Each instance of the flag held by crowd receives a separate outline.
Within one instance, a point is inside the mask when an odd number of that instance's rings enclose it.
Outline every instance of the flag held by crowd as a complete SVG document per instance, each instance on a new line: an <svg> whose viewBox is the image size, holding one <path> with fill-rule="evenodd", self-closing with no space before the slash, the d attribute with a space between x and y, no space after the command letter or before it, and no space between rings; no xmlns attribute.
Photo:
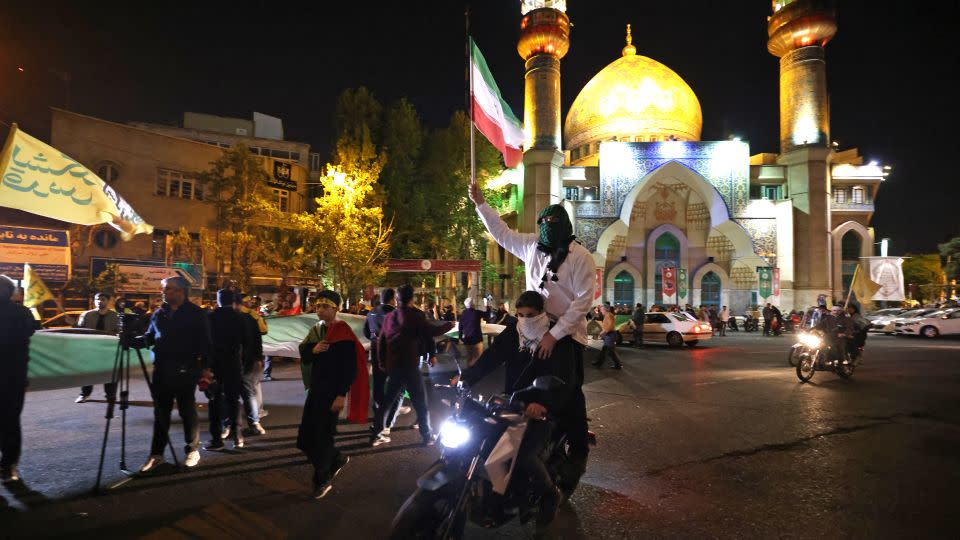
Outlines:
<svg viewBox="0 0 960 540"><path fill-rule="evenodd" d="M524 137L520 122L504 100L482 54L474 41L470 37L471 105L473 121L479 130L503 155L505 165L509 168L514 168L521 162Z"/></svg>
<svg viewBox="0 0 960 540"><path fill-rule="evenodd" d="M30 308L40 307L45 300L57 300L46 285L33 269L28 262L24 266L24 274L23 283L24 293L23 306Z"/></svg>
<svg viewBox="0 0 960 540"><path fill-rule="evenodd" d="M22 131L14 123L0 155L0 206L14 208L43 216L81 225L108 223L120 231L124 239L128 240L138 233L150 234L153 230L115 190L91 171L65 154Z"/></svg>

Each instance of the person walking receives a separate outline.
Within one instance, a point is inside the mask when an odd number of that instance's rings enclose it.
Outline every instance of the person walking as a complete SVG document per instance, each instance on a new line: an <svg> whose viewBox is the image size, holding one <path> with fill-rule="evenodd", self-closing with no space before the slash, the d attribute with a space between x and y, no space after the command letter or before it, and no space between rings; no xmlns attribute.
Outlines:
<svg viewBox="0 0 960 540"><path fill-rule="evenodd" d="M582 390L584 350L587 344L587 315L594 301L596 265L590 252L575 240L572 223L563 205L550 205L540 211L537 220L537 233L521 233L510 229L497 212L487 204L477 182L470 182L468 194L484 226L496 242L524 263L527 290L535 290L545 297L545 310L553 326L543 335L534 354L538 359L561 358L577 366L578 378L570 415L558 427L567 434L570 447L570 456L564 477L564 490L572 493L585 469L588 456L586 406Z"/></svg>
<svg viewBox="0 0 960 540"><path fill-rule="evenodd" d="M83 312L80 316L76 326L80 328L92 329L109 334L117 335L119 327L119 314L108 306L112 295L105 292L97 292L94 298L95 309ZM93 385L85 385L81 387L79 396L75 399L75 403L85 403L93 392ZM105 400L109 398L112 383L104 383Z"/></svg>
<svg viewBox="0 0 960 540"><path fill-rule="evenodd" d="M409 395L417 415L417 422L424 445L433 445L432 431L427 408L426 392L419 368L419 360L425 351L425 341L444 334L453 328L454 324L448 321L441 324L429 322L422 311L414 306L414 288L408 284L400 286L397 290L400 306L386 316L378 336L377 351L382 356L387 372L387 380L383 403L393 403L398 399L405 388ZM387 412L384 407L377 410L370 440L371 446L377 446L391 441L383 433ZM435 356L431 356L431 365L435 363Z"/></svg>
<svg viewBox="0 0 960 540"><path fill-rule="evenodd" d="M152 315L148 329L144 336L145 345L153 347L154 359L153 381L154 421L150 456L140 470L144 473L150 472L164 462L163 452L168 440L173 403L176 399L179 415L182 420L185 440L185 466L194 467L200 461L198 420L195 395L198 381L202 378L208 383L212 380L212 372L209 368L211 346L209 322L204 311L188 299L190 284L184 277L168 277L161 281L163 301L162 307Z"/></svg>
<svg viewBox="0 0 960 540"><path fill-rule="evenodd" d="M473 365L477 360L483 351L481 319L484 315L473 307L473 299L469 297L464 300L464 305L465 309L460 313L458 322L459 328L459 337L466 349L468 367Z"/></svg>
<svg viewBox="0 0 960 540"><path fill-rule="evenodd" d="M724 305L718 315L719 321L719 336L724 337L726 334L726 330L728 323L730 319L730 312L727 306Z"/></svg>
<svg viewBox="0 0 960 540"><path fill-rule="evenodd" d="M240 412L239 407L243 383L243 355L254 347L254 340L260 337L251 318L235 308L234 293L228 289L217 290L217 306L209 316L210 333L212 345L210 362L215 380L208 386L209 404L209 418L211 439L204 449L208 451L222 451L226 449L221 438L232 434L235 449L243 448L244 442L238 422ZM245 318L250 320L250 325L246 325Z"/></svg>
<svg viewBox="0 0 960 540"><path fill-rule="evenodd" d="M373 377L372 394L374 416L380 409L385 409L386 419L383 431L385 435L389 435L389 431L393 424L402 398L390 404L385 403L385 397L387 374L382 355L378 349L378 338L387 315L395 310L397 305L396 292L393 288L385 288L380 293L380 304L366 318L363 329L363 334L370 342L370 360Z"/></svg>
<svg viewBox="0 0 960 540"><path fill-rule="evenodd" d="M634 341L633 346L636 348L643 348L643 338L645 315L644 307L641 303L637 303L631 317L631 321L633 328Z"/></svg>
<svg viewBox="0 0 960 540"><path fill-rule="evenodd" d="M312 478L314 498L319 499L327 495L332 488L332 481L349 461L349 457L342 455L337 449L334 442L339 414L345 408L348 392L351 396L350 417L355 420L355 413L362 407L362 415L365 421L368 402L364 393L367 389L366 366L366 352L348 324L336 318L341 304L341 296L332 290L319 291L315 304L319 322L313 326L299 347L301 359L305 366L309 366L309 385L297 439L297 448L305 453L315 469Z"/></svg>
<svg viewBox="0 0 960 540"><path fill-rule="evenodd" d="M241 400L247 422L246 434L254 436L265 435L266 431L260 422L267 414L264 405L262 390L262 380L273 380L262 376L266 369L266 358L263 354L262 343L262 337L268 333L267 323L257 308L259 302L256 298L244 293L235 293L234 306L240 313L247 316L241 318L244 322L250 337L250 342L243 352ZM229 430L225 429L223 439L230 436Z"/></svg>
<svg viewBox="0 0 960 540"><path fill-rule="evenodd" d="M618 370L623 368L616 349L616 338L617 334L614 313L610 305L605 305L600 309L603 313L602 329L600 334L603 344L599 357L593 364L595 367L602 367L608 354L613 362L613 368Z"/></svg>
<svg viewBox="0 0 960 540"><path fill-rule="evenodd" d="M22 437L21 416L24 404L27 385L27 367L29 359L29 342L36 329L37 325L29 309L13 301L13 295L17 288L13 280L4 275L0 275L0 348L3 352L3 356L0 360L0 483L19 482L18 465L22 449Z"/></svg>

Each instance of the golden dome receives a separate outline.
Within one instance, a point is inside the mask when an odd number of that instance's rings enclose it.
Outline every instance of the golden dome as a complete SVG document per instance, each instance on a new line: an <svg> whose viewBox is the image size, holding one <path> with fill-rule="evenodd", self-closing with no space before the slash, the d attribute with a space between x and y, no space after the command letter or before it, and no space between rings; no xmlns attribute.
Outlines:
<svg viewBox="0 0 960 540"><path fill-rule="evenodd" d="M680 76L666 66L650 58L636 54L628 28L627 45L623 50L623 56L607 66L589 81L576 98L566 117L564 133L567 148L571 150L571 162L578 162L598 152L599 142L613 140L642 142L672 140L700 140L702 124L702 112L696 95Z"/></svg>

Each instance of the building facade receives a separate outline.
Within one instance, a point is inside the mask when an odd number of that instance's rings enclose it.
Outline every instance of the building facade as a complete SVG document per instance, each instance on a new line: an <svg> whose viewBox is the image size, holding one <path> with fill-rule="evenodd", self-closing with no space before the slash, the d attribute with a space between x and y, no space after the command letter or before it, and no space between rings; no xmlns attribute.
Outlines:
<svg viewBox="0 0 960 540"><path fill-rule="evenodd" d="M578 240L594 254L601 293L596 302L663 304L662 267L679 268L678 303L731 307L736 313L768 300L790 309L814 305L820 295L839 297L845 293L860 257L873 255L873 230L869 227L877 192L887 172L880 164L863 162L856 149L839 151L830 138L824 47L836 31L834 2L817 0L775 1L768 28L768 51L780 59L780 153L751 155L749 144L740 140L701 141L702 113L697 95L675 71L653 59L638 54L628 25L625 45L619 57L593 77L574 100L563 125L562 144L559 132L559 60L568 52L570 24L563 1L531 0L523 2L519 52L526 62L525 124L529 135L516 213L507 214L521 230L532 231L538 209L561 200L571 214ZM759 297L758 272L776 268L779 275L779 297ZM512 261L493 245L487 258L509 273Z"/></svg>

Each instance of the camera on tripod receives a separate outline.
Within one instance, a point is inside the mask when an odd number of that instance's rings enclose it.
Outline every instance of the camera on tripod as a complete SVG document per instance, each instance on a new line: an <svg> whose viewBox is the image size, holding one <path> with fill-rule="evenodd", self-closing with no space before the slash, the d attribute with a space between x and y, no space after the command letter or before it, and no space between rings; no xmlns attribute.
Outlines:
<svg viewBox="0 0 960 540"><path fill-rule="evenodd" d="M121 347L128 348L141 349L146 347L146 344L140 335L141 331L141 319L138 314L130 313L119 313L118 335Z"/></svg>

